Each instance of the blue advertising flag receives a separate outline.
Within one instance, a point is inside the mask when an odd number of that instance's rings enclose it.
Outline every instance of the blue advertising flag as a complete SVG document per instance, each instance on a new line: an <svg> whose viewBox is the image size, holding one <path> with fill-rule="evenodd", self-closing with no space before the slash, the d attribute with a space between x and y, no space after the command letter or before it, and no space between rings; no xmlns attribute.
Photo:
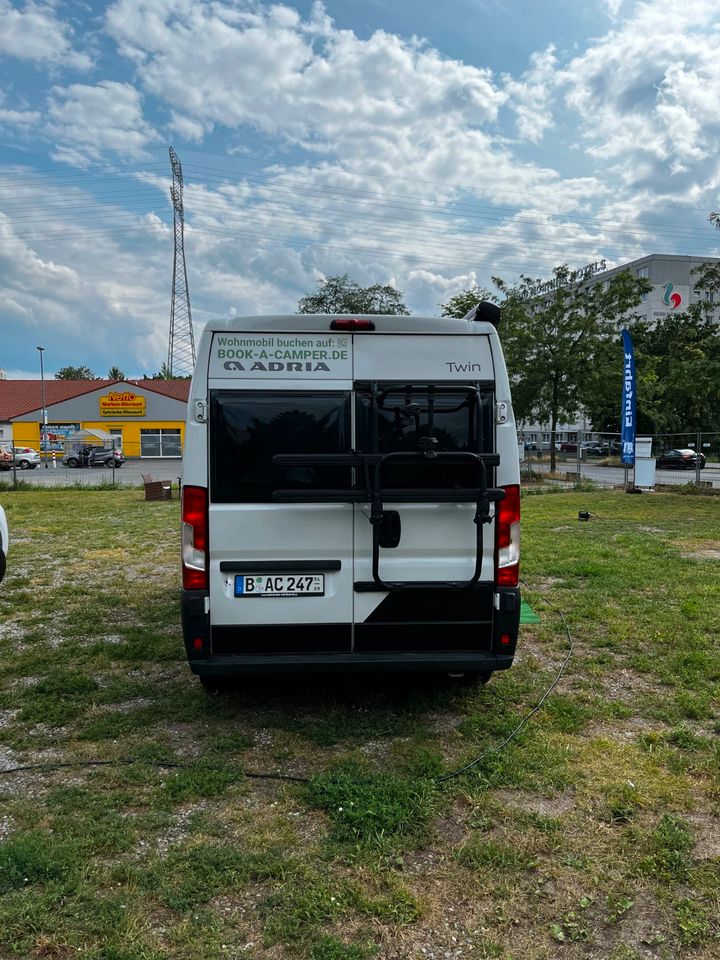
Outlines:
<svg viewBox="0 0 720 960"><path fill-rule="evenodd" d="M627 330L622 330L622 337L624 358L623 362L624 368L622 405L621 416L621 442L622 448L621 459L624 464L634 465L635 455L636 420L636 375L634 353L632 341L630 334Z"/></svg>

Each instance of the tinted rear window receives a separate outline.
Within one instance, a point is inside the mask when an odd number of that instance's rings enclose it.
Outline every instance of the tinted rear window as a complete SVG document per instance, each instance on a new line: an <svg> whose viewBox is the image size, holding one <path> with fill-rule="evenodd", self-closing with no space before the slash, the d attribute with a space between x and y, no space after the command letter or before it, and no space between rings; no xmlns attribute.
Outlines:
<svg viewBox="0 0 720 960"><path fill-rule="evenodd" d="M211 391L210 448L211 497L214 502L272 502L274 492L279 489L309 490L321 488L347 488L351 481L351 469L347 467L278 467L271 462L275 454L320 454L349 453L351 446L350 394L346 392L291 392Z"/></svg>

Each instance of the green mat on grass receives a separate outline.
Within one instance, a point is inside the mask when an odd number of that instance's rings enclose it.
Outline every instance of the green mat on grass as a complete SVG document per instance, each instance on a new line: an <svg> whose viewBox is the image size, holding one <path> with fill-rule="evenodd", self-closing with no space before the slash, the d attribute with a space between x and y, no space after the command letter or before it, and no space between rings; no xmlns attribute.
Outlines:
<svg viewBox="0 0 720 960"><path fill-rule="evenodd" d="M539 623L540 619L526 602L525 600L522 600L521 605L521 609L520 624L526 624Z"/></svg>

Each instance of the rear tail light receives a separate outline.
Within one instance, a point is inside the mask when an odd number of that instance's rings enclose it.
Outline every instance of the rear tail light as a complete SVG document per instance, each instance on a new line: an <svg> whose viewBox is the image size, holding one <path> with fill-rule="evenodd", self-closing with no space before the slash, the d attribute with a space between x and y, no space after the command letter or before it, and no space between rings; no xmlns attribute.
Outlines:
<svg viewBox="0 0 720 960"><path fill-rule="evenodd" d="M184 485L182 491L182 512L181 516L182 544L182 568L184 589L201 590L208 590L208 497L206 488Z"/></svg>
<svg viewBox="0 0 720 960"><path fill-rule="evenodd" d="M375 331L375 321L363 318L336 318L331 321L330 330L355 331L359 332L368 331Z"/></svg>
<svg viewBox="0 0 720 960"><path fill-rule="evenodd" d="M519 485L509 485L504 487L505 497L497 504L495 521L496 537L496 581L499 586L517 587L519 579L520 537L520 490Z"/></svg>

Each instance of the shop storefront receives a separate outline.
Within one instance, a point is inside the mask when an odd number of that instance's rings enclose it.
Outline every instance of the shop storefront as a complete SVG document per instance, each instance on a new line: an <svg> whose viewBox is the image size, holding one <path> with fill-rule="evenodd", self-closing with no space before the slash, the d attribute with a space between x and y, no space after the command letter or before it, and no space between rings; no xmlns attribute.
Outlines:
<svg viewBox="0 0 720 960"><path fill-rule="evenodd" d="M37 406L38 381L4 381L0 387L0 419L8 421L12 425L13 444L32 447L48 454L59 454L64 450L68 437L82 429L96 430L112 437L112 443L129 458L178 458L182 456L185 417L189 384L189 380L151 381L46 381L46 427L42 431L42 400ZM19 409L28 403L31 409Z"/></svg>

